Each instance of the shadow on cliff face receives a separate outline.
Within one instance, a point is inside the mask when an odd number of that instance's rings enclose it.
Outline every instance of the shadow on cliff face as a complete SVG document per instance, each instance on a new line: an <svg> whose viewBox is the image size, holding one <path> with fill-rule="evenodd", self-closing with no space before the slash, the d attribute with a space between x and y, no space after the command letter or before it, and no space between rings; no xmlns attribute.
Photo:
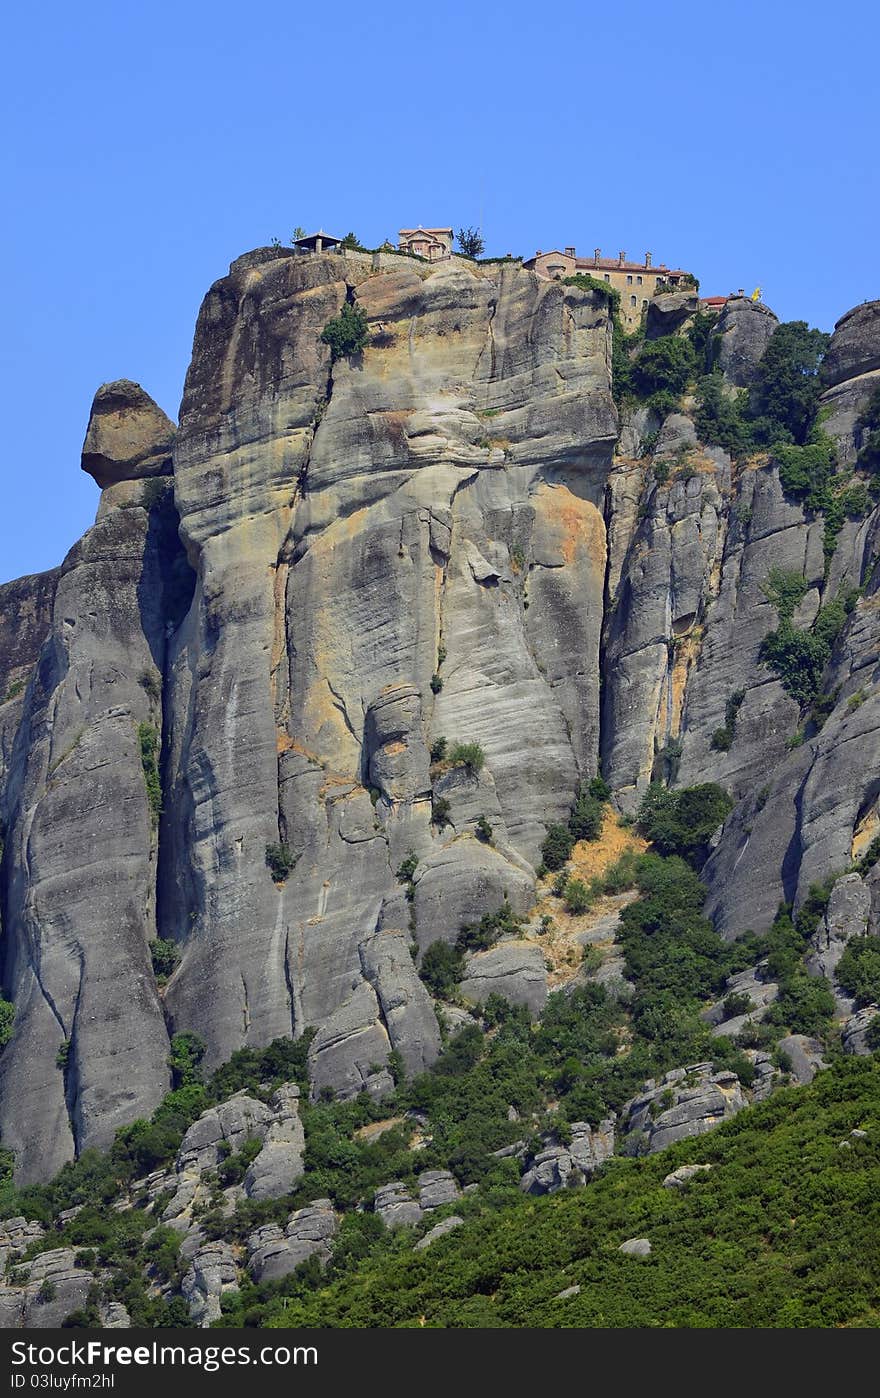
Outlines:
<svg viewBox="0 0 880 1398"><path fill-rule="evenodd" d="M149 522L144 554L144 565L138 585L137 596L144 634L148 641L154 662L164 676L166 644L168 638L179 626L189 610L195 589L196 575L189 563L179 537L179 516L173 500L173 489L166 489L149 509ZM160 583L158 595L156 589L157 575Z"/></svg>

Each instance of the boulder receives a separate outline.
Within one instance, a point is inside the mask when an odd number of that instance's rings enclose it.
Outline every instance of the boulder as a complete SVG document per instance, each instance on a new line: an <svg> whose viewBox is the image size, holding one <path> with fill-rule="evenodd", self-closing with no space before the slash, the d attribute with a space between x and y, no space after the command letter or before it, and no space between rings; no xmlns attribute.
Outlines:
<svg viewBox="0 0 880 1398"><path fill-rule="evenodd" d="M407 1186L397 1181L380 1187L374 1192L374 1212L380 1217L387 1228L391 1229L410 1224L416 1224L421 1220L422 1212L419 1202L412 1197Z"/></svg>
<svg viewBox="0 0 880 1398"><path fill-rule="evenodd" d="M780 1051L786 1054L791 1065L791 1072L796 1082L802 1085L811 1082L818 1071L828 1067L822 1055L823 1050L820 1042L805 1035L794 1034L783 1037L778 1044Z"/></svg>
<svg viewBox="0 0 880 1398"><path fill-rule="evenodd" d="M249 1198L258 1199L276 1198L291 1192L296 1181L303 1173L303 1155L305 1148L305 1135L299 1112L300 1089L296 1084L288 1083L279 1088L272 1097L270 1105L273 1118L265 1133L261 1150L248 1167L244 1180L244 1191Z"/></svg>
<svg viewBox="0 0 880 1398"><path fill-rule="evenodd" d="M440 1238L464 1224L464 1219L457 1215L450 1215L433 1226L415 1245L415 1250L423 1250L429 1247Z"/></svg>
<svg viewBox="0 0 880 1398"><path fill-rule="evenodd" d="M547 999L547 977L543 954L539 946L531 942L510 940L501 942L484 952L476 953L468 959L465 974L460 984L460 993L463 999L473 1004L482 1004L492 993L497 993L512 1003L526 1006L532 1016L539 1015Z"/></svg>
<svg viewBox="0 0 880 1398"><path fill-rule="evenodd" d="M118 380L100 387L94 397L82 453L82 469L92 476L102 489L119 482L170 474L172 467L171 457L176 429L171 421L139 384L126 380Z"/></svg>
<svg viewBox="0 0 880 1398"><path fill-rule="evenodd" d="M628 1256L640 1258L645 1258L651 1254L652 1248L650 1241L644 1238L635 1238L624 1241L617 1250Z"/></svg>
<svg viewBox="0 0 880 1398"><path fill-rule="evenodd" d="M339 1220L329 1199L319 1199L291 1214L285 1228L275 1224L266 1225L252 1233L248 1239L248 1269L256 1282L274 1281L288 1275L311 1256L316 1255L323 1264L330 1260L332 1242Z"/></svg>
<svg viewBox="0 0 880 1398"><path fill-rule="evenodd" d="M695 288L683 291L669 292L656 296L649 301L645 329L646 339L650 340L676 333L695 314L699 307L699 296Z"/></svg>
<svg viewBox="0 0 880 1398"><path fill-rule="evenodd" d="M779 322L773 312L761 302L755 302L743 296L730 296L719 316L714 332L721 336L718 361L726 382L736 388L746 387L752 382L755 370Z"/></svg>
<svg viewBox="0 0 880 1398"><path fill-rule="evenodd" d="M708 1171L713 1168L711 1164L695 1164L691 1165L683 1165L666 1175L662 1182L663 1187L680 1190L684 1189L691 1179L702 1172Z"/></svg>
<svg viewBox="0 0 880 1398"><path fill-rule="evenodd" d="M868 1040L868 1033L875 1020L880 1012L880 1006L872 1004L858 1011L845 1022L842 1029L842 1039L844 1052L859 1056L868 1056L874 1051Z"/></svg>
<svg viewBox="0 0 880 1398"><path fill-rule="evenodd" d="M446 1204L454 1202L459 1198L460 1192L457 1181L449 1170L431 1170L422 1173L418 1178L420 1208L424 1212L429 1212Z"/></svg>
<svg viewBox="0 0 880 1398"><path fill-rule="evenodd" d="M217 1106L208 1109L189 1127L182 1140L176 1161L178 1175L193 1171L199 1173L215 1168L225 1156L238 1154L248 1139L265 1139L273 1114L266 1105L242 1090Z"/></svg>
<svg viewBox="0 0 880 1398"><path fill-rule="evenodd" d="M711 1064L703 1063L668 1072L660 1084L646 1083L641 1093L624 1107L623 1116L625 1137L644 1142L648 1153L654 1153L679 1140L700 1135L737 1113L747 1103L736 1075L728 1071L713 1073Z"/></svg>
<svg viewBox="0 0 880 1398"><path fill-rule="evenodd" d="M181 1291L188 1304L191 1317L195 1325L206 1328L221 1316L220 1298L223 1292L238 1287L238 1273L231 1246L224 1242L218 1241L206 1244L195 1256L181 1283Z"/></svg>

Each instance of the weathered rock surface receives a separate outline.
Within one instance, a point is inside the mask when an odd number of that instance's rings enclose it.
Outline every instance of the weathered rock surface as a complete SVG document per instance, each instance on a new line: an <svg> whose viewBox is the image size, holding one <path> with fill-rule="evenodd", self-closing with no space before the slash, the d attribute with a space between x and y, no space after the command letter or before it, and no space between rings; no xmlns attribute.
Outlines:
<svg viewBox="0 0 880 1398"><path fill-rule="evenodd" d="M837 967L851 937L864 935L867 931L871 913L871 889L857 873L845 875L835 883L826 912L812 940L812 951L807 959L807 966L811 973L835 981ZM854 1007L852 998L835 985L835 993L840 1013L851 1013Z"/></svg>
<svg viewBox="0 0 880 1398"><path fill-rule="evenodd" d="M465 1220L458 1215L449 1215L431 1228L415 1245L415 1250L423 1250L429 1247L439 1239L462 1225Z"/></svg>
<svg viewBox="0 0 880 1398"><path fill-rule="evenodd" d="M571 1143L566 1147L551 1139L546 1147L532 1158L520 1181L520 1187L525 1193L536 1194L552 1193L560 1189L584 1184L599 1167L613 1155L615 1142L615 1118L602 1120L595 1129L583 1122L571 1123Z"/></svg>
<svg viewBox="0 0 880 1398"><path fill-rule="evenodd" d="M285 1227L269 1223L249 1235L247 1267L256 1282L274 1281L288 1275L311 1256L316 1255L323 1264L330 1260L332 1243L339 1221L329 1199L320 1199L291 1214Z"/></svg>
<svg viewBox="0 0 880 1398"><path fill-rule="evenodd" d="M140 505L109 509L68 555L57 582L50 629L25 698L23 714L11 755L3 805L7 836L3 883L4 911L3 982L16 1004L15 1034L0 1063L0 1126L5 1144L17 1153L17 1178L24 1181L50 1174L78 1149L109 1144L116 1129L137 1116L148 1116L168 1087L168 1036L146 945L155 932L158 785L151 802L143 761L144 734L157 745L162 723L161 684L167 627L187 596L173 507L167 500L148 510ZM55 1060L66 1042L67 1067L60 1071Z"/></svg>
<svg viewBox="0 0 880 1398"><path fill-rule="evenodd" d="M623 1108L622 1123L625 1140L639 1144L646 1153L653 1153L679 1140L700 1135L737 1113L747 1103L736 1075L728 1071L713 1073L711 1064L705 1063L675 1069L666 1074L659 1085L649 1082L640 1094Z"/></svg>
<svg viewBox="0 0 880 1398"><path fill-rule="evenodd" d="M697 290L687 290L657 295L649 302L646 320L646 336L648 340L675 333L694 315L699 306L699 296Z"/></svg>
<svg viewBox="0 0 880 1398"><path fill-rule="evenodd" d="M778 1048L787 1056L792 1076L799 1085L811 1082L818 1071L828 1066L823 1057L823 1050L820 1042L807 1036L798 1034L784 1036L779 1042Z"/></svg>
<svg viewBox="0 0 880 1398"><path fill-rule="evenodd" d="M731 296L719 316L715 330L721 337L718 362L727 382L737 388L747 387L779 321L771 310L763 304L741 296Z"/></svg>
<svg viewBox="0 0 880 1398"><path fill-rule="evenodd" d="M171 473L175 426L139 384L126 380L120 380L101 386L94 398L82 453L82 469L92 475L101 488L127 481Z"/></svg>
<svg viewBox="0 0 880 1398"><path fill-rule="evenodd" d="M380 1217L387 1228L391 1229L409 1224L416 1224L421 1221L422 1213L420 1204L410 1193L406 1185L396 1182L379 1187L374 1193L374 1212Z"/></svg>
<svg viewBox="0 0 880 1398"><path fill-rule="evenodd" d="M566 817L577 784L602 768L621 810L633 811L653 774L681 784L721 781L737 800L705 870L711 914L726 936L766 929L783 898L799 906L812 883L850 865L880 827L876 750L880 728L878 514L845 521L827 570L822 522L785 497L772 460L739 465L698 442L691 415L627 409L621 437L610 382L612 333L604 298L506 264L420 263L383 254L303 257L266 247L240 257L204 298L177 429L138 386L122 380L98 390L82 461L104 488L96 523L56 573L0 587L0 702L0 740L4 991L16 1000L15 1033L0 1062L0 1126L22 1182L49 1174L84 1146L107 1144L118 1126L153 1109L168 1085L168 1031L202 1035L208 1071L238 1048L317 1029L309 1054L314 1093L388 1092L392 1051L416 1074L440 1051L433 1010L410 956L503 904L529 914L545 825ZM794 748L788 742L805 717L760 659L761 642L777 621L763 587L773 566L801 572L809 588L796 620L805 626L840 587L862 588L821 682L834 701L825 724ZM880 374L877 305L870 302L839 321L823 370L828 430L846 466L860 450L861 415ZM509 941L471 959L462 989L476 1005L495 989L539 1012L547 987L538 947ZM767 308L735 296L719 317L720 363L729 388L748 385L777 321ZM247 1181L256 1198L286 1186L300 1168L296 1118L274 1114ZM332 363L321 329L352 300L366 312L372 339L360 355ZM171 1173L176 1221L193 1247L192 1210L206 1195L197 1167L223 1137L205 1138L184 1170ZM159 998L147 948L155 934L178 942L182 960ZM650 334L682 329L697 302L689 293L653 304ZM439 738L483 748L482 770L430 759ZM880 876L865 874L874 928L880 916ZM265 858L279 844L291 868L276 879ZM395 873L413 852L411 890ZM735 699L730 742L716 740ZM481 816L492 826L491 844L475 838Z"/></svg>
<svg viewBox="0 0 880 1398"><path fill-rule="evenodd" d="M299 1114L299 1088L294 1084L286 1084L273 1095L270 1105L274 1118L269 1125L263 1140L262 1149L249 1166L244 1178L244 1189L249 1198L258 1199L275 1198L291 1192L296 1181L303 1173L303 1156L305 1148L304 1130Z"/></svg>
<svg viewBox="0 0 880 1398"><path fill-rule="evenodd" d="M643 1238L635 1238L624 1241L617 1250L626 1255L641 1258L651 1255L652 1247L650 1240Z"/></svg>
<svg viewBox="0 0 880 1398"><path fill-rule="evenodd" d="M91 1271L75 1266L75 1249L59 1248L43 1252L20 1269L25 1279L23 1285L0 1285L0 1328L58 1329L72 1312L85 1308L89 1291L96 1281Z"/></svg>
<svg viewBox="0 0 880 1398"><path fill-rule="evenodd" d="M663 1187L679 1190L684 1189L693 1177L712 1169L712 1164L681 1165L666 1176L662 1182Z"/></svg>
<svg viewBox="0 0 880 1398"><path fill-rule="evenodd" d="M462 998L474 1004L480 1004L492 994L498 994L512 1003L525 1005L533 1016L539 1015L547 999L547 978L543 955L539 946L525 941L503 941L486 951L473 954L468 960L466 971L459 988Z"/></svg>
<svg viewBox="0 0 880 1398"><path fill-rule="evenodd" d="M236 1288L238 1283L238 1274L232 1249L228 1243L217 1241L205 1245L195 1256L181 1284L182 1293L188 1304L191 1317L195 1325L205 1328L221 1316L220 1298L224 1291Z"/></svg>
<svg viewBox="0 0 880 1398"><path fill-rule="evenodd" d="M849 1019L843 1026L842 1037L844 1051L850 1054L861 1056L866 1056L874 1051L868 1039L869 1030L880 1013L880 1008L876 1005L870 1005L860 1010Z"/></svg>

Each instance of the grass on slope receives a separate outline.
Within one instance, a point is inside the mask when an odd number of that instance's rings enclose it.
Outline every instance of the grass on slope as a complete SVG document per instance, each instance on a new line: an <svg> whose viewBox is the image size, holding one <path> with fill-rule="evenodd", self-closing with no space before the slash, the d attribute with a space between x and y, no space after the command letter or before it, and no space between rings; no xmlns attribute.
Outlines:
<svg viewBox="0 0 880 1398"><path fill-rule="evenodd" d="M786 1089L706 1136L679 1144L646 1160L614 1160L597 1181L585 1188L541 1199L521 1199L504 1210L470 1221L423 1252L381 1254L329 1286L288 1303L270 1326L319 1327L827 1327L880 1325L880 1058L841 1061L806 1088ZM683 1162L713 1164L681 1191L661 1187L665 1174ZM646 1261L620 1254L619 1244L630 1237L649 1237L654 1251ZM578 1284L580 1294L559 1301L557 1293Z"/></svg>

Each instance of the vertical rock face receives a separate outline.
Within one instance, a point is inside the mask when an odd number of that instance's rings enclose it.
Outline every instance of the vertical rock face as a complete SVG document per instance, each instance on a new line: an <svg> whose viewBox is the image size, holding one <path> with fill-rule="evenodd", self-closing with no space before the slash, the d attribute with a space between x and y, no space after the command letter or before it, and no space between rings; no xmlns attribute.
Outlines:
<svg viewBox="0 0 880 1398"><path fill-rule="evenodd" d="M0 586L0 821L4 820L2 795L14 738L21 718L27 685L51 623L52 608L59 570L54 569L44 573L28 576Z"/></svg>
<svg viewBox="0 0 880 1398"><path fill-rule="evenodd" d="M16 1000L15 1036L0 1060L0 1126L22 1180L37 1178L155 1105L168 1085L168 1033L201 1034L211 1067L240 1047L316 1029L309 1053L313 1092L384 1092L399 1064L417 1074L439 1053L436 1015L413 958L503 904L527 914L546 824L566 817L577 784L602 769L621 810L634 811L653 775L684 784L720 781L737 800L705 871L711 913L728 936L768 926L781 899L802 900L810 884L858 859L878 832L878 513L844 522L827 568L822 521L785 496L772 458L741 465L699 442L689 411L668 415L649 450L650 410L631 411L621 435L611 392L611 327L603 297L536 277L518 265L257 250L238 260L203 301L177 430L139 386L122 380L97 393L82 460L103 490L96 523L57 572L0 587L0 785L4 992ZM763 588L772 567L799 572L808 586L797 620L804 626L843 588L861 588L822 678L831 713L796 746L789 741L805 717L761 659L761 642L778 620ZM876 302L841 319L823 367L825 423L846 466L864 445L863 413L880 377ZM732 297L716 326L727 390L748 386L777 321L765 307ZM468 963L474 1001L500 983L538 1012L547 987L543 968L510 942ZM297 1174L301 1142L293 1107L252 1169L251 1189ZM321 335L327 322L355 303L370 323L368 347L334 363ZM177 942L182 959L159 999L147 943L157 934ZM657 302L650 333L681 333L697 303L692 295ZM210 1257L191 1279L208 1315L226 1264ZM869 928L878 924L880 873L863 874ZM469 765L453 756L456 743L479 743L485 761Z"/></svg>
<svg viewBox="0 0 880 1398"><path fill-rule="evenodd" d="M439 1046L405 948L387 990L376 929L408 931L394 872L411 849L419 858L417 886L424 901L434 866L460 888L466 913L498 908L506 891L528 885L546 821L566 812L578 777L597 770L598 662L605 560L602 500L616 424L609 388L609 326L605 310L591 294L538 282L519 268L471 269L458 262L371 275L368 264L332 257L245 260L211 290L200 315L175 452L175 485L182 535L199 578L193 609L174 646L169 684L168 781L160 887L161 925L182 940L183 960L166 997L176 1025L202 1033L216 1062L239 1045L322 1025L312 1051L321 1083L353 1092L394 1047L428 1062ZM474 842L457 823L432 828L428 748L440 735L481 742L497 838L487 867L473 868ZM355 299L371 321L373 344L361 357L332 364L319 333L347 300ZM286 844L298 862L284 884L274 883L264 857L272 843Z"/></svg>
<svg viewBox="0 0 880 1398"><path fill-rule="evenodd" d="M157 774L151 803L143 745L158 747L167 622L177 585L175 519L170 500L147 509L141 500L144 485L124 482L105 491L99 521L69 554L58 578L49 632L39 657L9 761L5 805L3 982L16 1005L16 1033L0 1064L0 1126L5 1144L15 1151L22 1180L49 1174L77 1149L109 1144L116 1128L154 1107L168 1086L168 1039L146 943L155 933L156 808L160 797Z"/></svg>
<svg viewBox="0 0 880 1398"><path fill-rule="evenodd" d="M727 382L735 388L747 387L778 323L777 318L769 308L742 296L731 296L720 314L715 330L720 337L719 352L719 364Z"/></svg>

